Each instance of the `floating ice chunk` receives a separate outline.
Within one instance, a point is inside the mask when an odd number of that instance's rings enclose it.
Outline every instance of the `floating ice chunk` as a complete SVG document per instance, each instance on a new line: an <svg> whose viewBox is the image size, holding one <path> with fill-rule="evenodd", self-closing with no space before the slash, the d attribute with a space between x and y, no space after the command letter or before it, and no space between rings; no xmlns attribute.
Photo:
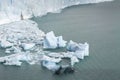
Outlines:
<svg viewBox="0 0 120 80"><path fill-rule="evenodd" d="M74 52L78 50L79 50L79 46L75 41L74 43L71 39L67 46L67 50Z"/></svg>
<svg viewBox="0 0 120 80"><path fill-rule="evenodd" d="M7 49L6 48L5 53L11 53L9 49Z"/></svg>
<svg viewBox="0 0 120 80"><path fill-rule="evenodd" d="M84 45L85 47L85 54L83 55L88 56L89 56L89 45L86 41Z"/></svg>
<svg viewBox="0 0 120 80"><path fill-rule="evenodd" d="M11 54L13 55L2 57L0 57L0 62L3 62L5 66L6 65L14 65L19 66L23 63L18 60L20 59L19 56L21 54Z"/></svg>
<svg viewBox="0 0 120 80"><path fill-rule="evenodd" d="M42 59L43 60L49 61L53 62L58 63L63 59L59 58L52 58L48 56L44 55Z"/></svg>
<svg viewBox="0 0 120 80"><path fill-rule="evenodd" d="M58 53L52 52L48 54L48 56L58 58L63 58L65 56L61 53Z"/></svg>
<svg viewBox="0 0 120 80"><path fill-rule="evenodd" d="M59 69L60 65L58 65L54 62L49 61L45 60L43 61L42 62L42 66L45 67L50 70L55 71Z"/></svg>
<svg viewBox="0 0 120 80"><path fill-rule="evenodd" d="M74 52L74 56L75 56L80 59L84 59L84 52L85 54L84 50L82 50Z"/></svg>
<svg viewBox="0 0 120 80"><path fill-rule="evenodd" d="M63 38L64 37L61 36L57 37L58 45L58 47L65 47L67 42L68 41L63 40Z"/></svg>
<svg viewBox="0 0 120 80"><path fill-rule="evenodd" d="M72 55L74 55L80 59L84 59L84 56L89 56L89 44L88 43L80 44L82 43L77 44L77 43L72 41L71 39L67 46L67 50L72 51L70 52L74 52L74 54Z"/></svg>
<svg viewBox="0 0 120 80"><path fill-rule="evenodd" d="M4 65L10 65L21 66L22 62L19 61L15 59L8 59L7 61L6 59Z"/></svg>
<svg viewBox="0 0 120 80"><path fill-rule="evenodd" d="M7 41L3 39L2 41L1 39L1 44L0 42L1 47L6 48L13 46L13 44L8 41Z"/></svg>
<svg viewBox="0 0 120 80"><path fill-rule="evenodd" d="M45 37L43 44L43 48L47 49L48 48L52 49L57 48L57 38L55 36L53 31L49 32L48 32Z"/></svg>
<svg viewBox="0 0 120 80"><path fill-rule="evenodd" d="M49 32L48 32L45 37L44 39L43 46L44 49L54 49L60 47L65 47L66 45L66 41L63 40L62 36L56 37L53 31Z"/></svg>
<svg viewBox="0 0 120 80"><path fill-rule="evenodd" d="M71 59L71 66L74 66L74 64L79 62L78 58L75 56L73 56L69 59Z"/></svg>
<svg viewBox="0 0 120 80"><path fill-rule="evenodd" d="M32 49L35 45L34 43L24 43L21 45L24 50L28 50Z"/></svg>

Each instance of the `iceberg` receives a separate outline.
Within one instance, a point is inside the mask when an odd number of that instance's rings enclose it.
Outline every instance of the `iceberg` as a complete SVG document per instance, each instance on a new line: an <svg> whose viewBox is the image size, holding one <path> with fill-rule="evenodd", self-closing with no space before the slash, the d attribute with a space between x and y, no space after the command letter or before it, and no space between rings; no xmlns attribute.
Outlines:
<svg viewBox="0 0 120 80"><path fill-rule="evenodd" d="M89 56L89 45L86 41L83 45L82 43L77 44L77 43L72 41L71 39L67 46L67 50L71 51L69 52L74 52L74 54L72 55L74 55L80 59L84 59L84 56Z"/></svg>
<svg viewBox="0 0 120 80"><path fill-rule="evenodd" d="M42 61L42 66L45 67L50 70L55 71L59 69L60 67L60 65L58 65L54 62L48 61Z"/></svg>
<svg viewBox="0 0 120 80"><path fill-rule="evenodd" d="M70 6L75 5L83 4L96 3L107 1L114 1L112 0L0 0L0 24L3 24L12 22L19 21L23 19L27 19L32 17L35 16L35 17L37 16L41 16L45 15L50 12L53 13L57 13L61 11L63 9Z"/></svg>
<svg viewBox="0 0 120 80"><path fill-rule="evenodd" d="M65 47L67 42L68 41L63 40L63 38L64 37L60 36L58 37L57 38L57 42L59 49L61 47Z"/></svg>
<svg viewBox="0 0 120 80"><path fill-rule="evenodd" d="M26 50L31 50L35 45L35 43L24 43L20 45L22 46L21 47L25 50L28 51Z"/></svg>
<svg viewBox="0 0 120 80"><path fill-rule="evenodd" d="M61 47L65 47L66 45L66 41L63 40L62 36L60 36L56 37L53 31L49 32L48 32L45 37L43 43L43 48L46 49L53 49Z"/></svg>
<svg viewBox="0 0 120 80"><path fill-rule="evenodd" d="M57 38L55 36L53 31L49 32L48 32L45 37L44 40L43 44L43 48L47 49L48 48L52 49L57 48Z"/></svg>

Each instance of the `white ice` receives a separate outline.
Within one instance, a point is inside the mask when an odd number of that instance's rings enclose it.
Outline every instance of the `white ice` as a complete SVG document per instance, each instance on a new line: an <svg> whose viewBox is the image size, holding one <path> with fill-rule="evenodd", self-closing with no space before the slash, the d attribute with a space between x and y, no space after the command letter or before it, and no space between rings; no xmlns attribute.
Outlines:
<svg viewBox="0 0 120 80"><path fill-rule="evenodd" d="M20 21L21 19L21 14L23 18L26 19L30 18L34 16L41 16L45 15L50 12L55 13L62 11L60 10L70 6L75 5L83 4L96 3L107 1L114 1L112 0L0 0L0 24L11 23L9 22Z"/></svg>
<svg viewBox="0 0 120 80"><path fill-rule="evenodd" d="M19 49L20 50L19 48L21 47L25 49L23 50L27 50L35 46L35 44L37 44L43 39L45 35L43 31L42 31L38 28L36 23L34 21L28 20L23 20L21 21L12 23L3 25L0 26L0 46L3 48L13 47L11 48L15 50L16 53ZM7 50L6 52L8 53L9 51Z"/></svg>
<svg viewBox="0 0 120 80"><path fill-rule="evenodd" d="M84 59L84 56L89 56L89 45L86 41L84 44L80 43L79 44L71 40L70 41L67 46L67 50L72 51L70 52L74 52L74 55L80 59Z"/></svg>
<svg viewBox="0 0 120 80"><path fill-rule="evenodd" d="M44 39L43 46L44 49L54 49L60 47L65 47L66 45L66 41L63 40L62 36L60 36L56 37L53 31L49 32L48 32L45 37Z"/></svg>
<svg viewBox="0 0 120 80"><path fill-rule="evenodd" d="M50 70L55 71L59 69L60 65L58 65L54 62L48 61L43 60L45 61L42 61L42 66L43 66Z"/></svg>

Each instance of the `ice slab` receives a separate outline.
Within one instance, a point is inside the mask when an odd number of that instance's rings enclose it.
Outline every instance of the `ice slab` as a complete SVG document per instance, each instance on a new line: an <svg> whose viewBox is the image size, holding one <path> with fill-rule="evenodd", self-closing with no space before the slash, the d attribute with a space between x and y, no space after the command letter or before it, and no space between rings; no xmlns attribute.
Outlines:
<svg viewBox="0 0 120 80"><path fill-rule="evenodd" d="M1 47L6 48L13 46L13 44L8 41L3 39L2 41L1 39L0 45Z"/></svg>
<svg viewBox="0 0 120 80"><path fill-rule="evenodd" d="M53 31L49 32L48 32L45 37L44 39L43 46L44 49L54 49L60 47L65 47L66 46L66 42L67 41L63 40L62 36L56 37Z"/></svg>
<svg viewBox="0 0 120 80"><path fill-rule="evenodd" d="M70 41L67 46L67 50L72 51L70 52L74 52L74 55L80 59L84 59L84 56L89 56L89 45L86 41L84 44L80 43L79 44L71 40Z"/></svg>
<svg viewBox="0 0 120 80"><path fill-rule="evenodd" d="M22 46L21 47L25 50L28 51L26 50L31 50L35 45L35 43L24 43L20 45Z"/></svg>
<svg viewBox="0 0 120 80"><path fill-rule="evenodd" d="M59 69L60 65L58 65L54 62L49 61L45 60L43 61L42 62L42 66L45 67L50 70L55 71Z"/></svg>

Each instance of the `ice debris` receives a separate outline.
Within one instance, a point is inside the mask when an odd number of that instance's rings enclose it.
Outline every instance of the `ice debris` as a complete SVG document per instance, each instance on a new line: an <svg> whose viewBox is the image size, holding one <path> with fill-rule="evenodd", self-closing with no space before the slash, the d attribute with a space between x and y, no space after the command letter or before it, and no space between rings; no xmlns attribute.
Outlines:
<svg viewBox="0 0 120 80"><path fill-rule="evenodd" d="M60 65L58 65L54 62L49 61L45 60L43 61L42 62L42 66L45 67L50 70L55 71L59 69Z"/></svg>
<svg viewBox="0 0 120 80"><path fill-rule="evenodd" d="M49 32L48 32L45 37L43 44L43 48L46 49L53 49L61 47L65 47L66 46L66 42L68 41L63 40L63 37L61 36L56 37L53 31Z"/></svg>
<svg viewBox="0 0 120 80"><path fill-rule="evenodd" d="M80 59L84 59L84 56L89 56L89 45L86 41L84 44L80 43L78 44L75 42L71 40L70 41L67 46L67 50L68 50L75 53L73 54Z"/></svg>
<svg viewBox="0 0 120 80"><path fill-rule="evenodd" d="M64 59L62 58L69 58L70 60L70 66L74 67L74 64L79 62L82 58L83 60L85 56L89 56L89 45L87 42L83 44L81 43L77 43L71 40L70 41L67 45L67 41L63 40L63 37L61 36L56 37L53 31L49 32L46 34L42 31L38 29L37 25L34 21L28 20L23 20L23 21L11 23L10 24L2 25L0 27L0 47L5 48L5 53L11 53L10 55L2 57L0 57L0 63L2 63L5 65L12 65L21 66L24 60L25 61L30 64L32 65L35 64L40 64L42 61L42 66L47 68L50 70L54 71L60 68L60 65L56 64L59 63ZM53 49L60 48L62 47L66 47L68 51L64 52L53 52L45 51L42 49ZM13 53L15 54L12 54Z"/></svg>
<svg viewBox="0 0 120 80"><path fill-rule="evenodd" d="M5 48L9 48L12 47L12 49L16 50L22 48L25 50L29 50L37 44L37 45L41 43L42 45L41 40L44 38L45 34L45 33L38 28L36 23L34 21L28 20L23 20L21 21L12 23L3 25L0 26L0 47ZM6 52L6 53L10 53L11 52L7 49Z"/></svg>
<svg viewBox="0 0 120 80"><path fill-rule="evenodd" d="M32 49L35 45L35 43L25 43L21 44L21 46L24 50L28 50Z"/></svg>

